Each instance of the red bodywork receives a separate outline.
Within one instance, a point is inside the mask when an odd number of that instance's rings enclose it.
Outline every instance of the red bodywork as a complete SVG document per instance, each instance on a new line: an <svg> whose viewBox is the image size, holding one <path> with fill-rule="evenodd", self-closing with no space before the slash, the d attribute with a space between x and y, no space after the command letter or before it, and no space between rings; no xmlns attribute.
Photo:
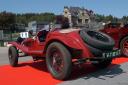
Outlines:
<svg viewBox="0 0 128 85"><path fill-rule="evenodd" d="M75 57L82 58L89 58L93 57L93 56L89 49L86 45L81 38L79 34L79 30L81 29L66 29L68 30L64 29L66 30L61 30L50 32L48 34L45 41L44 42L40 42L38 38L38 34L40 34L40 32L34 37L36 38L29 38L23 41L27 43L27 45L21 44L16 43L18 42L11 42L9 43L21 50L25 53L26 53L31 56L45 57L46 55L46 51L49 44L53 42L59 42L63 44L65 46L70 49L72 49L72 52L75 53L75 51L79 51L77 50L81 51L80 55L79 55Z"/></svg>
<svg viewBox="0 0 128 85"><path fill-rule="evenodd" d="M107 24L104 28L105 29L99 30L107 34L112 37L115 41L115 47L120 48L120 43L123 38L127 36L128 36L128 27L124 26L125 27L120 27L120 24L118 23L111 23Z"/></svg>

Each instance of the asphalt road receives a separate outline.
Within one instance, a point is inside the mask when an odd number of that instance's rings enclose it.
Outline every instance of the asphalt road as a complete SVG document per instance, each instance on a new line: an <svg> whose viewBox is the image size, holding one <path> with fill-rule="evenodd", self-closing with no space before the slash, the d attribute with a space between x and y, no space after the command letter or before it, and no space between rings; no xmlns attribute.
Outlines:
<svg viewBox="0 0 128 85"><path fill-rule="evenodd" d="M8 55L8 47L0 47L0 66L3 65L9 64ZM19 58L19 62L28 61L33 59L30 57L21 57L23 58Z"/></svg>
<svg viewBox="0 0 128 85"><path fill-rule="evenodd" d="M124 63L120 65L116 65L110 68L103 69L89 74L88 75L84 75L80 78L73 80L63 82L58 85L128 85L128 63Z"/></svg>

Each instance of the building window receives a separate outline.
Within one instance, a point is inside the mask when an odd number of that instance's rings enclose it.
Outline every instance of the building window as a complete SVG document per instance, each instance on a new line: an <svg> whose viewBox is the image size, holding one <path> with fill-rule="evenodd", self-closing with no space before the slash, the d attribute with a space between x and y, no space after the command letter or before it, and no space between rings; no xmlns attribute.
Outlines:
<svg viewBox="0 0 128 85"><path fill-rule="evenodd" d="M85 19L85 23L88 23L89 20L87 19Z"/></svg>
<svg viewBox="0 0 128 85"><path fill-rule="evenodd" d="M83 16L86 14L83 12L82 15Z"/></svg>
<svg viewBox="0 0 128 85"><path fill-rule="evenodd" d="M78 12L74 12L74 15L78 16Z"/></svg>
<svg viewBox="0 0 128 85"><path fill-rule="evenodd" d="M67 14L66 10L65 13L66 14Z"/></svg>
<svg viewBox="0 0 128 85"><path fill-rule="evenodd" d="M78 19L78 23L82 23L82 19Z"/></svg>

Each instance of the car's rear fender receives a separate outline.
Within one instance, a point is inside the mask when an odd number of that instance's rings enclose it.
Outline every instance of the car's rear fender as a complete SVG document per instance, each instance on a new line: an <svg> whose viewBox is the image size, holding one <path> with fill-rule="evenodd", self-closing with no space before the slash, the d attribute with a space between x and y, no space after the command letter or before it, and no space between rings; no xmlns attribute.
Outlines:
<svg viewBox="0 0 128 85"><path fill-rule="evenodd" d="M69 34L61 35L62 36L58 35L60 36L49 37L48 41L46 41L45 50L43 51L46 51L49 44L53 42L60 42L61 43L70 49L74 49L80 51L81 51L81 56L79 57L84 57L88 58L93 56L89 49L86 45L82 40L79 35L80 34L73 33L75 34L71 33L73 34ZM74 54L73 52L72 54Z"/></svg>

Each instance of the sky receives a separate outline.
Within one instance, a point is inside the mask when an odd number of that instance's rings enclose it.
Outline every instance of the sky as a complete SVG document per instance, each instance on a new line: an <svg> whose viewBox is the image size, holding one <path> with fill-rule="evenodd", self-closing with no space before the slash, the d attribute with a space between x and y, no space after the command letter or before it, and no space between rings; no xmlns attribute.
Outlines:
<svg viewBox="0 0 128 85"><path fill-rule="evenodd" d="M31 12L36 13L48 12L52 12L56 14L62 14L63 12L64 5L65 6L73 6L82 7L93 10L94 12L95 13L107 15L111 14L112 15L120 18L125 15L128 15L128 0L0 0L0 12L3 11L5 11L17 13L27 13Z"/></svg>

